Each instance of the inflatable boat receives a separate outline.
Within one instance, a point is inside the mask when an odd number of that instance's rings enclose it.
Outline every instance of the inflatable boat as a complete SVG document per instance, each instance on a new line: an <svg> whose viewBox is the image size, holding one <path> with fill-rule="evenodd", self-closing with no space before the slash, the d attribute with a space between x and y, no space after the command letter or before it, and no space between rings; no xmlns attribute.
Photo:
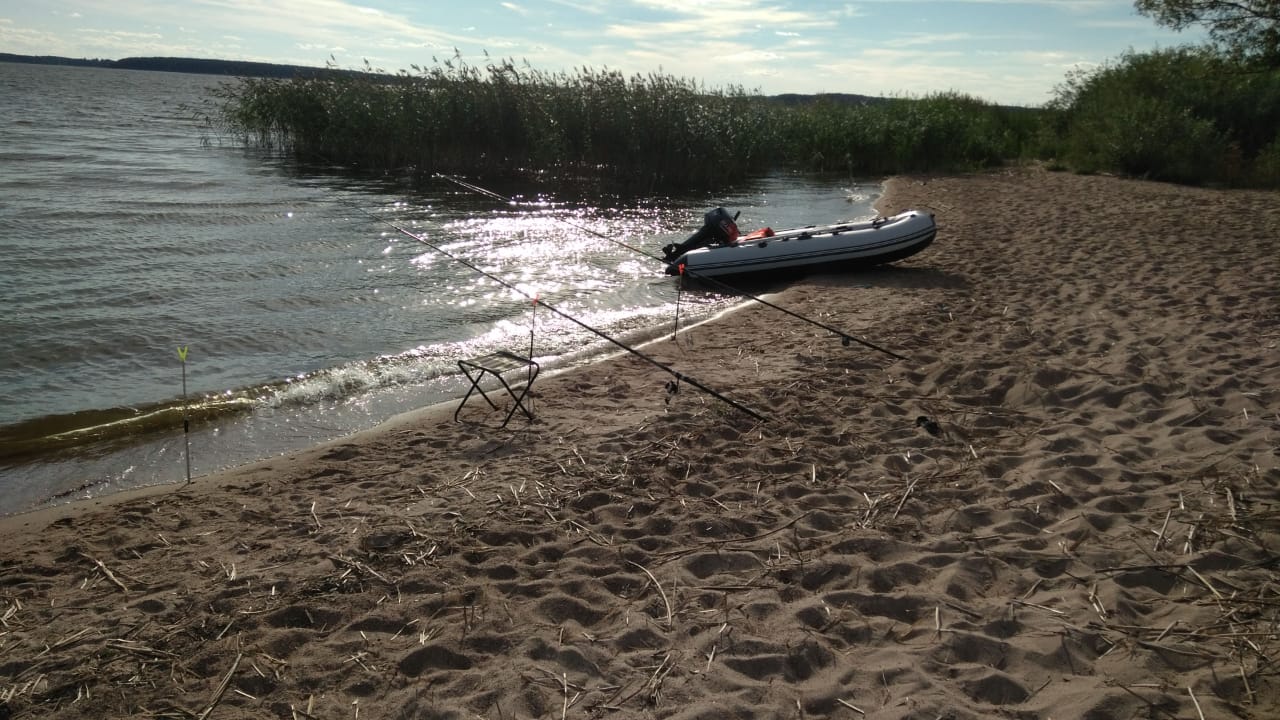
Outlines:
<svg viewBox="0 0 1280 720"><path fill-rule="evenodd" d="M703 227L683 242L667 245L663 250L667 275L687 274L693 278L800 270L812 271L853 269L897 261L920 252L932 243L936 234L936 224L932 213L915 210L865 221L810 226L780 231L764 228L742 235L736 225L736 215L731 216L723 207L706 212Z"/></svg>

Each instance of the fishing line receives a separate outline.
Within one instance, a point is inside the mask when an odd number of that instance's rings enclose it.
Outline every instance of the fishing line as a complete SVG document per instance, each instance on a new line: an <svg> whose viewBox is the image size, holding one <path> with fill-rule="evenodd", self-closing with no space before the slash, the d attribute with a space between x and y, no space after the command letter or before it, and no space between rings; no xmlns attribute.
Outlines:
<svg viewBox="0 0 1280 720"><path fill-rule="evenodd" d="M751 300L800 320L821 328L838 336L845 347L855 342L863 346L901 360L909 360L909 358L849 334L844 331L815 319L808 317L710 277L704 276L686 268L682 273L696 281L726 293L735 295ZM568 226L625 248L659 262L664 262L662 258L645 250L608 236L591 228L558 217L555 219ZM481 195L513 205L519 204L516 200L449 175L434 173L435 177L451 182L463 188Z"/></svg>
<svg viewBox="0 0 1280 720"><path fill-rule="evenodd" d="M454 261L491 280L525 297L536 301L536 306L540 306L581 327L673 376L674 382L668 384L668 391L678 387L678 383L684 382L702 391L761 422L768 422L768 418L692 378L627 345L529 293L459 256L453 254L393 221L380 217L363 208L352 206L368 216L393 228L402 234L440 253Z"/></svg>

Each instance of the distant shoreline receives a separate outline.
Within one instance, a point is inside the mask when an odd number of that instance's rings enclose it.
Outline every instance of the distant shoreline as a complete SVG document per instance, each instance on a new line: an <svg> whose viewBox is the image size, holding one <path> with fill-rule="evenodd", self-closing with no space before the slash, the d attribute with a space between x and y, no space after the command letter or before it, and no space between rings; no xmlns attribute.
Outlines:
<svg viewBox="0 0 1280 720"><path fill-rule="evenodd" d="M382 73L248 61L169 57L131 57L118 60L22 55L0 52L0 62L28 64L70 66L217 75L239 77L279 78L284 79L314 77L325 75L370 76L386 76ZM884 102L886 98L849 93L825 93L817 95L786 93L767 97L771 100L787 105L809 103L819 98L842 104L866 104Z"/></svg>
<svg viewBox="0 0 1280 720"><path fill-rule="evenodd" d="M27 64L91 67L111 69L137 70L236 76L286 78L316 76L324 74L368 74L349 70L268 63L262 62L170 57L131 57L118 60L21 55L8 53L0 53L0 62Z"/></svg>

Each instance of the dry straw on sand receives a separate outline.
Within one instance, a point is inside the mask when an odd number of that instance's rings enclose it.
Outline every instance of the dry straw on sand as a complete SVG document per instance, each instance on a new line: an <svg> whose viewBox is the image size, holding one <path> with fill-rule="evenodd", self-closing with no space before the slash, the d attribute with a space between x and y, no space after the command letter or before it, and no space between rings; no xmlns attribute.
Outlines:
<svg viewBox="0 0 1280 720"><path fill-rule="evenodd" d="M498 431L449 421L449 410L426 412L327 446L214 477L4 520L0 543L0 717L345 718L939 718L1267 718L1279 716L1280 482L1280 197L1019 169L977 176L893 179L880 210L927 206L938 214L940 239L925 253L875 273L811 277L784 290L778 301L875 340L910 359L897 361L748 308L648 350L773 417L764 425L694 392L667 398L664 378L630 357L538 381L538 421Z"/></svg>

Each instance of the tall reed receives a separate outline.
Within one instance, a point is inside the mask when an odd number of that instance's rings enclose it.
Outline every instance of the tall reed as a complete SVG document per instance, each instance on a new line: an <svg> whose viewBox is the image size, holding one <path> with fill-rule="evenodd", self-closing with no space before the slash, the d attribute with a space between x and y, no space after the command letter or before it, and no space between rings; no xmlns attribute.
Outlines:
<svg viewBox="0 0 1280 720"><path fill-rule="evenodd" d="M570 73L548 73L503 60L481 68L453 59L394 75L350 72L285 80L246 79L220 87L217 124L248 143L283 149L302 159L376 171L502 175L545 173L635 189L660 190L722 186L777 167L835 170L859 174L980 167L1020 153L1034 129L1012 119L1019 111L1000 108L951 92L918 99L898 98L861 105L828 101L790 107L733 87L711 90L694 81L658 74L625 76L617 71L582 68Z"/></svg>
<svg viewBox="0 0 1280 720"><path fill-rule="evenodd" d="M550 74L506 61L492 63L482 69L454 60L393 75L335 75L284 80L246 79L220 87L219 125L249 143L285 149L299 158L373 170L497 174L540 172L587 177L636 186L706 185L760 171L771 159L766 151L768 121L760 107L740 89L708 90L693 82L656 74L626 77L619 72L584 69L572 74Z"/></svg>
<svg viewBox="0 0 1280 720"><path fill-rule="evenodd" d="M814 103L796 106L779 117L784 152L783 160L818 170L844 170L860 176L915 171L977 169L1026 155L1039 124L1034 110L1000 107L963 94L950 92L933 94L920 98L897 98L853 104L821 99Z"/></svg>
<svg viewBox="0 0 1280 720"><path fill-rule="evenodd" d="M553 74L503 60L477 67L455 58L397 73L338 71L288 80L244 79L219 87L216 108L205 119L247 143L280 149L304 160L369 171L420 174L436 172L515 177L533 174L620 189L664 192L723 186L772 169L793 168L871 176L902 172L972 170L1015 159L1037 158L1082 172L1106 171L1180 182L1279 186L1280 177L1280 71L1247 67L1208 48L1181 48L1126 56L1097 70L1069 74L1045 108L1002 107L957 92L850 102L823 96L796 105L748 93L740 87L709 89L697 82L659 74L624 76L621 72L586 68Z"/></svg>

